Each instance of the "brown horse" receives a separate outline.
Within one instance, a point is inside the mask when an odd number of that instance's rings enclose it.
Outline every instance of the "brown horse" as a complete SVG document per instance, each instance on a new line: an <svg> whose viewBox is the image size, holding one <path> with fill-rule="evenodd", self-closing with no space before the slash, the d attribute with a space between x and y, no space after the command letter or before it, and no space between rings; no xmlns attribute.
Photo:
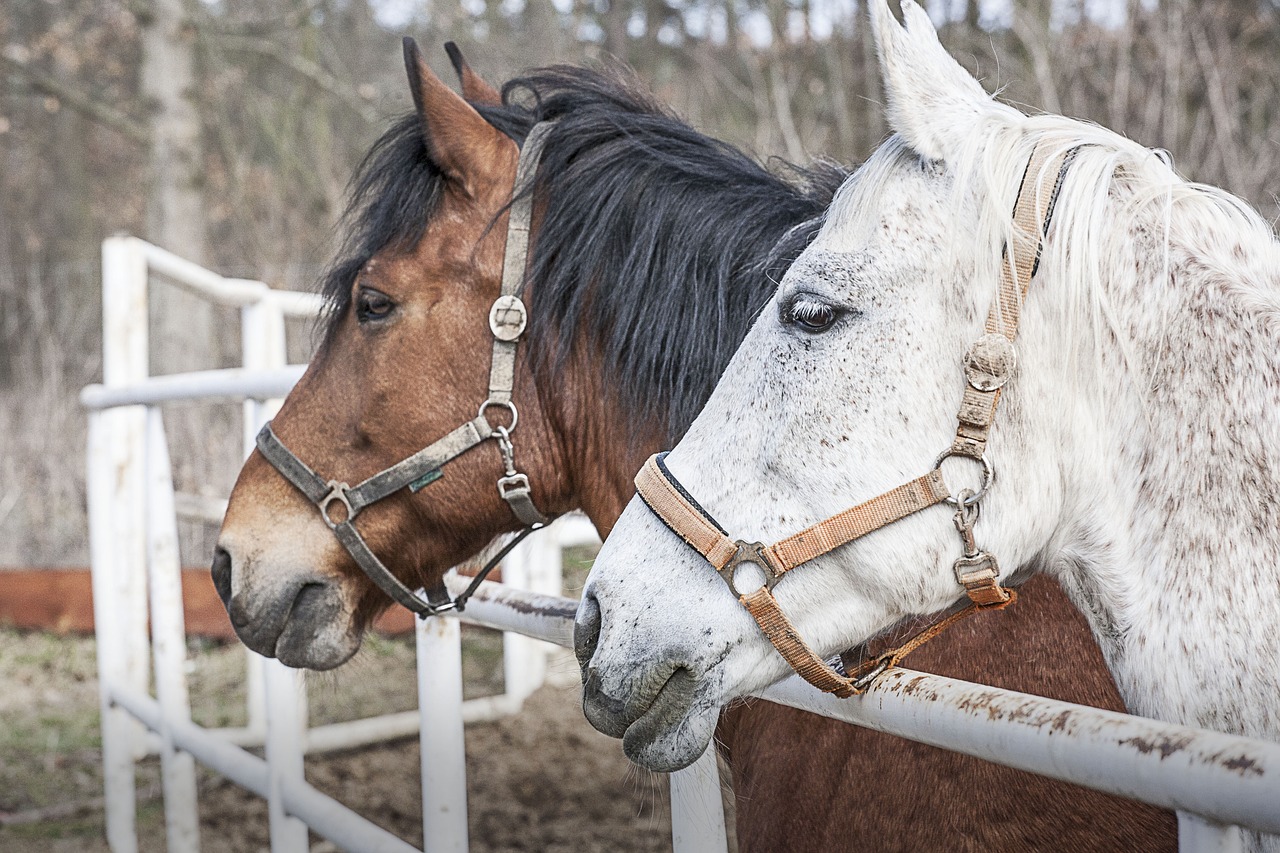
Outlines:
<svg viewBox="0 0 1280 853"><path fill-rule="evenodd" d="M323 284L330 306L320 350L272 423L278 440L319 475L355 483L378 473L475 418L490 386L490 309L500 293L508 215L520 146L536 123L552 119L533 188L533 234L525 278L529 325L516 356L512 399L520 418L510 431L515 466L529 478L534 506L550 515L581 507L605 535L633 493L632 474L651 452L676 440L695 415L790 259L802 249L843 174L833 168L793 169L784 179L675 119L627 79L569 67L548 68L508 82L501 99L451 52L467 99L443 86L408 42L406 62L416 108L374 145L354 180L346 244ZM757 701L725 712L720 738L733 766L740 845L745 850L978 848L1023 849L1168 849L1174 845L1174 820L1168 813ZM294 666L328 669L351 657L372 617L390 603L337 541L315 505L256 452L247 462L233 491L212 572L238 634L249 647ZM494 485L510 469L497 441L483 441L424 479L360 511L358 531L391 573L408 586L434 587L448 567L473 557L497 536L522 527ZM1056 586L1031 585L1018 608L953 633L914 659L960 677L1120 710L1120 701L1088 631Z"/></svg>

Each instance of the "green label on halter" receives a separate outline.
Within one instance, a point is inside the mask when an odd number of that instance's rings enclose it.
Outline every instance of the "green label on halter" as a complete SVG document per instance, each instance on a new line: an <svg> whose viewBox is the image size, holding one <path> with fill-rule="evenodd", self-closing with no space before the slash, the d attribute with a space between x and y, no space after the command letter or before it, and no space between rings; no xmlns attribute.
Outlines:
<svg viewBox="0 0 1280 853"><path fill-rule="evenodd" d="M415 493L441 478L443 475L442 469L438 468L427 472L421 477L409 484L410 490Z"/></svg>

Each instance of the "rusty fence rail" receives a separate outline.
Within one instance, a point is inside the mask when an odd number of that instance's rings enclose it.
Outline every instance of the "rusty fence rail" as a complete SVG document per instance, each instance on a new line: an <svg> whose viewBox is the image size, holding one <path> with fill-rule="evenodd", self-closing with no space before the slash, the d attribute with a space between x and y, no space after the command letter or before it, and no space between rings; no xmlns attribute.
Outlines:
<svg viewBox="0 0 1280 853"><path fill-rule="evenodd" d="M881 677L865 695L844 700L825 694L793 676L759 693L760 698L1042 775L1178 811L1181 851L1227 851L1244 849L1240 827L1280 834L1280 745L1083 706L905 669L895 669ZM577 601L549 596L535 596L486 583L468 605L466 617L477 623L527 634L568 647L572 641L572 617Z"/></svg>

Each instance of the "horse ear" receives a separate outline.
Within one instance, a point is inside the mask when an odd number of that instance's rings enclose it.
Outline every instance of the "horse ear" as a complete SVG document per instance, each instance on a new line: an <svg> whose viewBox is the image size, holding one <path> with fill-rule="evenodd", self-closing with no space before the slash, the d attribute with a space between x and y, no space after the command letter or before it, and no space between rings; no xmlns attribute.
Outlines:
<svg viewBox="0 0 1280 853"><path fill-rule="evenodd" d="M472 196L491 174L496 164L505 163L502 153L506 146L515 146L513 142L481 117L465 100L446 86L429 67L413 39L406 36L403 43L406 69L424 141L431 159L446 177Z"/></svg>
<svg viewBox="0 0 1280 853"><path fill-rule="evenodd" d="M459 79L461 85L463 97L471 103L495 106L501 105L501 96L499 92L475 73L467 63L456 43L450 41L445 43L444 47Z"/></svg>
<svg viewBox="0 0 1280 853"><path fill-rule="evenodd" d="M871 7L872 26L884 81L889 125L919 154L928 159L945 161L956 152L967 131L973 128L982 116L992 111L993 101L972 76L950 56L942 46L927 13L913 0L900 0L905 25L899 25L885 0L873 0Z"/></svg>

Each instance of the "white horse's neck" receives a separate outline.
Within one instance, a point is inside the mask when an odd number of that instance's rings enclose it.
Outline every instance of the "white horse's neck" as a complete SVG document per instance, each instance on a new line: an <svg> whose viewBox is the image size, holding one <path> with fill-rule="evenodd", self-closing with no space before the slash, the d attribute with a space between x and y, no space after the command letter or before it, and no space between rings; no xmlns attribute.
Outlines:
<svg viewBox="0 0 1280 853"><path fill-rule="evenodd" d="M1213 221L1179 223L1175 217L1166 268L1163 228L1135 223L1102 273L1109 318L1101 325L1099 369L1114 381L1099 382L1095 409L1074 416L1089 452L1070 464L1077 466L1054 571L1091 623L1128 704L1135 712L1215 729L1273 738L1280 733L1280 630L1280 353L1280 256L1270 239L1257 246L1256 235L1233 233Z"/></svg>

